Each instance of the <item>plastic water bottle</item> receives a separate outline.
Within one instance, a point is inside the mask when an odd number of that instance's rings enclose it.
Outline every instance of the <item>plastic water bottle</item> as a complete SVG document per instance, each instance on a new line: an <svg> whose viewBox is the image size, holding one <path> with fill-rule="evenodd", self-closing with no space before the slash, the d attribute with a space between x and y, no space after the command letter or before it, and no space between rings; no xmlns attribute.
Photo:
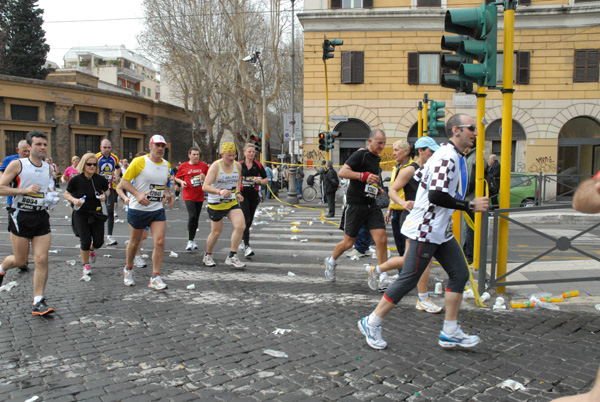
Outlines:
<svg viewBox="0 0 600 402"><path fill-rule="evenodd" d="M561 294L562 297L565 298L575 297L579 295L579 291L568 291Z"/></svg>
<svg viewBox="0 0 600 402"><path fill-rule="evenodd" d="M77 206L79 205L74 205L74 210L79 210L83 204L84 203L85 203L86 198L85 194L82 198L80 198L81 205Z"/></svg>

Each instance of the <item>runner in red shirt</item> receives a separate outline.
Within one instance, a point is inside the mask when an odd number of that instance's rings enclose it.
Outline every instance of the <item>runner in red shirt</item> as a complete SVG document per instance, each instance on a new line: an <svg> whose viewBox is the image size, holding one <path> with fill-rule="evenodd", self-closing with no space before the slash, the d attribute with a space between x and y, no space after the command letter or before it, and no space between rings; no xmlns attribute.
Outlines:
<svg viewBox="0 0 600 402"><path fill-rule="evenodd" d="M182 188L183 198L188 214L188 243L185 250L198 249L198 246L194 240L204 199L204 191L201 189L209 166L205 163L198 160L200 155L198 147L192 147L188 152L189 162L185 162L179 166L175 180Z"/></svg>

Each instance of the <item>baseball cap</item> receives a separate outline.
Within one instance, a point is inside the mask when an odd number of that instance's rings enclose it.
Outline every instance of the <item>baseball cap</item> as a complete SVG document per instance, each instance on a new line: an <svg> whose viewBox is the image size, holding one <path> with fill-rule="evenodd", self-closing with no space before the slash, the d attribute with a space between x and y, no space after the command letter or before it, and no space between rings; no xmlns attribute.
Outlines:
<svg viewBox="0 0 600 402"><path fill-rule="evenodd" d="M165 144L167 143L163 136L156 134L157 135L153 135L150 140L150 143L160 143Z"/></svg>
<svg viewBox="0 0 600 402"><path fill-rule="evenodd" d="M433 152L437 151L440 147L436 142L435 140L428 136L423 136L416 141L414 145L415 149L424 148L428 148L432 150Z"/></svg>

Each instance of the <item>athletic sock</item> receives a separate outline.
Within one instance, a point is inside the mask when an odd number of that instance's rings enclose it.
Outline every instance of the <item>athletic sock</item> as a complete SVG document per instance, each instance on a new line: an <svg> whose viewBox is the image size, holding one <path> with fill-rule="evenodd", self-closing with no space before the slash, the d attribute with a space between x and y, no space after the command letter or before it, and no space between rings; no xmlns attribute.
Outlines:
<svg viewBox="0 0 600 402"><path fill-rule="evenodd" d="M418 293L419 300L422 302L426 301L429 297L428 291L424 293Z"/></svg>
<svg viewBox="0 0 600 402"><path fill-rule="evenodd" d="M3 275L7 272L3 270L2 265L0 265L0 275Z"/></svg>
<svg viewBox="0 0 600 402"><path fill-rule="evenodd" d="M376 265L375 268L375 272L378 274L382 274L382 272L379 265Z"/></svg>
<svg viewBox="0 0 600 402"><path fill-rule="evenodd" d="M236 256L237 252L230 251L229 254L229 258L232 258Z"/></svg>
<svg viewBox="0 0 600 402"><path fill-rule="evenodd" d="M33 304L35 305L36 304L42 300L43 300L44 296L42 295L40 296L34 296L34 300Z"/></svg>
<svg viewBox="0 0 600 402"><path fill-rule="evenodd" d="M455 332L458 326L457 321L458 320L444 320L443 329L443 331L447 334L451 334Z"/></svg>
<svg viewBox="0 0 600 402"><path fill-rule="evenodd" d="M160 274L160 273L153 272L152 274L152 278L154 278L161 275Z"/></svg>
<svg viewBox="0 0 600 402"><path fill-rule="evenodd" d="M331 262L329 263L333 266L336 266L337 264L337 260L332 257L330 257L329 261Z"/></svg>
<svg viewBox="0 0 600 402"><path fill-rule="evenodd" d="M374 310L369 316L367 322L369 325L374 326L379 326L382 324L383 318L381 318L375 315L375 314Z"/></svg>

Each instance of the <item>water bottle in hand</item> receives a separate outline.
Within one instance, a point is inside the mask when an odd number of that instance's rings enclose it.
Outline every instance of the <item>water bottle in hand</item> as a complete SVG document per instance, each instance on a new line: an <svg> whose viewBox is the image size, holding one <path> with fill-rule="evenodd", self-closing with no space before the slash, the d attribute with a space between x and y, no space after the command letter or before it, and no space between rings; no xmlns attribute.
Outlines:
<svg viewBox="0 0 600 402"><path fill-rule="evenodd" d="M85 194L82 198L80 198L81 205L74 205L74 210L79 210L83 204L84 203L85 203L86 198Z"/></svg>

